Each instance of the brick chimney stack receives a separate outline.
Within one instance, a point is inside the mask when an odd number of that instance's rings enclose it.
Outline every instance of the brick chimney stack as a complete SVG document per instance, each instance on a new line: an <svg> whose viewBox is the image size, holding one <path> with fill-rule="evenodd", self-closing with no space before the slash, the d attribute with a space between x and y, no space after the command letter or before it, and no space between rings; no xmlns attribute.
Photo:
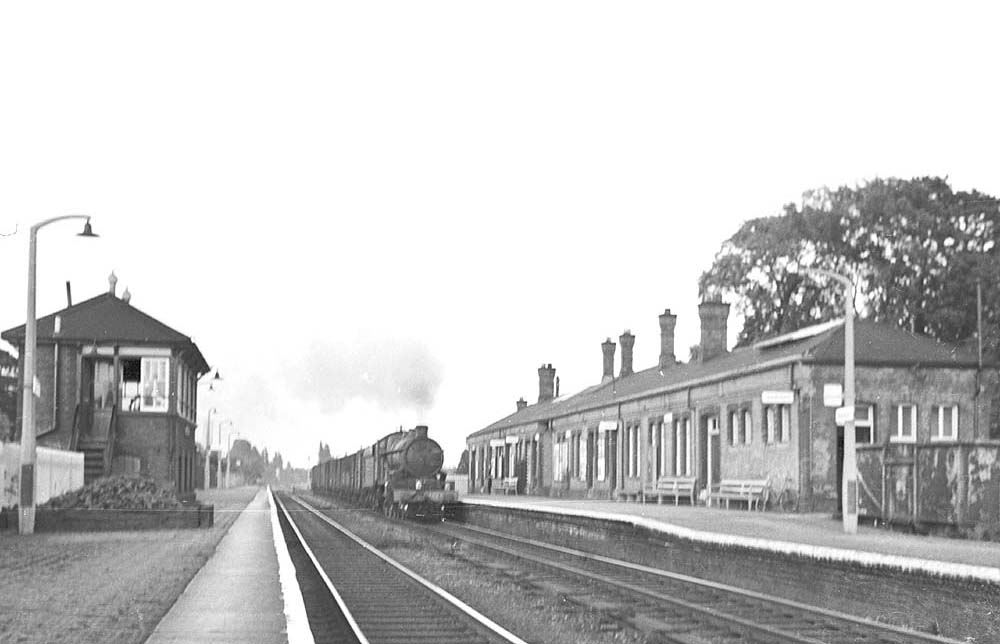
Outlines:
<svg viewBox="0 0 1000 644"><path fill-rule="evenodd" d="M721 301L705 301L699 305L699 314L701 322L701 333L700 360L704 362L727 352L727 325L730 305Z"/></svg>
<svg viewBox="0 0 1000 644"><path fill-rule="evenodd" d="M608 381L613 379L614 361L614 357L616 346L614 342L608 337L605 342L602 343L603 361L603 369L602 382Z"/></svg>
<svg viewBox="0 0 1000 644"><path fill-rule="evenodd" d="M522 397L520 399L516 401L517 409L517 411L520 411L526 408L528 404L526 400Z"/></svg>
<svg viewBox="0 0 1000 644"><path fill-rule="evenodd" d="M659 359L659 366L661 370L665 369L676 363L675 346L675 338L674 338L677 316L671 313L670 309L665 309L664 313L659 316L659 322L661 333L661 349Z"/></svg>
<svg viewBox="0 0 1000 644"><path fill-rule="evenodd" d="M539 395L538 402L541 403L553 399L554 395L554 390L555 370L551 364L544 364L538 369L539 381Z"/></svg>
<svg viewBox="0 0 1000 644"><path fill-rule="evenodd" d="M622 348L621 364L620 369L620 377L625 378L633 373L633 348L635 340L635 336L627 328L620 337L619 341Z"/></svg>

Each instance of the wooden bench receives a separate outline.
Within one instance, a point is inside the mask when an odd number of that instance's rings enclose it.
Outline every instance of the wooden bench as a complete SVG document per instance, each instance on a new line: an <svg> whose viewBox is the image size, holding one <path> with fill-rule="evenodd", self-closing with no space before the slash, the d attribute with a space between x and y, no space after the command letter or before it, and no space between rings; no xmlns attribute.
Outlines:
<svg viewBox="0 0 1000 644"><path fill-rule="evenodd" d="M498 490L503 492L504 495L513 494L517 494L518 477L514 476L512 477L506 477L502 479Z"/></svg>
<svg viewBox="0 0 1000 644"><path fill-rule="evenodd" d="M657 480L654 486L645 486L642 493L642 499L644 503L647 498L655 497L658 504L663 504L663 497L673 497L676 507L679 503L679 498L687 498L690 505L694 505L696 496L695 494L696 480L694 477L664 477Z"/></svg>
<svg viewBox="0 0 1000 644"><path fill-rule="evenodd" d="M747 503L747 510L754 509L760 502L763 496L764 490L768 484L768 479L737 480L733 479L726 479L712 486L708 496L708 505L711 506L713 500L724 501L728 510L730 501L738 501Z"/></svg>

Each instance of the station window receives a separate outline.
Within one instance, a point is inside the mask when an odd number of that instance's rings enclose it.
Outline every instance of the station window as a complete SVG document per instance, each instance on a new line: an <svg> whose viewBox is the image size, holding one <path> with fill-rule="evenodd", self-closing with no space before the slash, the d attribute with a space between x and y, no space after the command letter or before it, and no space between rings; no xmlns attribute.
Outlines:
<svg viewBox="0 0 1000 644"><path fill-rule="evenodd" d="M776 443L786 443L789 439L791 426L791 410L790 405L784 404L778 405L768 405L764 407L764 423L763 432L765 442L769 444Z"/></svg>
<svg viewBox="0 0 1000 644"><path fill-rule="evenodd" d="M692 468L692 453L691 428L690 417L686 416L674 420L675 456L675 461L674 474L677 476L689 476Z"/></svg>
<svg viewBox="0 0 1000 644"><path fill-rule="evenodd" d="M567 480L570 474L571 463L570 458L570 444L569 437L561 433L556 435L554 441L553 458L554 470L553 477L555 481L560 481Z"/></svg>
<svg viewBox="0 0 1000 644"><path fill-rule="evenodd" d="M577 435L578 445L578 478L581 480L585 480L587 476L587 464L588 454L587 435L585 431Z"/></svg>
<svg viewBox="0 0 1000 644"><path fill-rule="evenodd" d="M935 431L931 436L932 440L957 440L958 436L958 423L959 413L957 404L949 406L935 406L933 410L932 423L934 423Z"/></svg>
<svg viewBox="0 0 1000 644"><path fill-rule="evenodd" d="M871 444L876 441L875 424L875 409L873 405L859 405L855 404L855 426L856 444Z"/></svg>
<svg viewBox="0 0 1000 644"><path fill-rule="evenodd" d="M729 415L728 434L728 444L735 447L739 442L740 438L740 426L741 414L739 410L732 410Z"/></svg>
<svg viewBox="0 0 1000 644"><path fill-rule="evenodd" d="M664 429L664 424L661 417L650 424L651 452L655 457L654 470L655 477L659 478L665 474L666 451Z"/></svg>
<svg viewBox="0 0 1000 644"><path fill-rule="evenodd" d="M748 445L752 443L753 426L752 413L750 408L744 408L742 412L741 433L742 443Z"/></svg>
<svg viewBox="0 0 1000 644"><path fill-rule="evenodd" d="M902 404L896 406L893 416L894 426L889 439L893 442L916 442L916 437L917 417L918 413L917 406L910 404Z"/></svg>
<svg viewBox="0 0 1000 644"><path fill-rule="evenodd" d="M126 358L121 360L121 401L123 411L166 412L168 408L169 392L169 358Z"/></svg>
<svg viewBox="0 0 1000 644"><path fill-rule="evenodd" d="M596 476L598 481L605 481L606 477L606 460L607 444L609 433L605 432L600 432L597 434L596 449L597 447L596 462L597 469Z"/></svg>
<svg viewBox="0 0 1000 644"><path fill-rule="evenodd" d="M626 425L625 434L626 445L625 446L625 457L626 477L636 477L638 473L640 434L640 426L637 424Z"/></svg>

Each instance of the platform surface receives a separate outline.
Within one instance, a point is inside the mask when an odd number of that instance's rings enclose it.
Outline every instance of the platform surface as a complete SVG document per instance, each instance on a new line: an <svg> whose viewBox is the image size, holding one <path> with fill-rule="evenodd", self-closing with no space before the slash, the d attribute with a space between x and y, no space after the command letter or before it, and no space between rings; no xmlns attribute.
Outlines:
<svg viewBox="0 0 1000 644"><path fill-rule="evenodd" d="M307 624L302 632L304 611L300 613L301 595L297 599L288 587L287 552L274 529L275 517L268 490L261 490L232 525L212 556L194 578L148 639L146 644L171 644L212 642L258 644L293 644L312 641ZM290 576L294 584L294 568Z"/></svg>
<svg viewBox="0 0 1000 644"><path fill-rule="evenodd" d="M473 504L530 508L591 517L630 521L684 538L795 554L822 559L831 559L868 565L882 565L905 570L917 570L943 576L978 580L1000 584L1000 543L906 534L868 526L859 526L857 534L845 534L841 521L831 518L831 514L766 512L650 503L574 500L522 495L518 496L471 495L463 498L463 502Z"/></svg>

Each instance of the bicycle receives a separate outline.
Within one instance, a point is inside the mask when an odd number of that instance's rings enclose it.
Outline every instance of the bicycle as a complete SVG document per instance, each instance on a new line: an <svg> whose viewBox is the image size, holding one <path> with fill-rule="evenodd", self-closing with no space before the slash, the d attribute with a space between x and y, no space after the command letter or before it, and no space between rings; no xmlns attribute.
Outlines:
<svg viewBox="0 0 1000 644"><path fill-rule="evenodd" d="M777 490L773 487L770 476L768 482L764 488L759 506L762 510L766 509L773 503L776 508L785 513L798 512L798 496L797 491L794 486L794 481L790 476L786 476L782 482L781 488Z"/></svg>

